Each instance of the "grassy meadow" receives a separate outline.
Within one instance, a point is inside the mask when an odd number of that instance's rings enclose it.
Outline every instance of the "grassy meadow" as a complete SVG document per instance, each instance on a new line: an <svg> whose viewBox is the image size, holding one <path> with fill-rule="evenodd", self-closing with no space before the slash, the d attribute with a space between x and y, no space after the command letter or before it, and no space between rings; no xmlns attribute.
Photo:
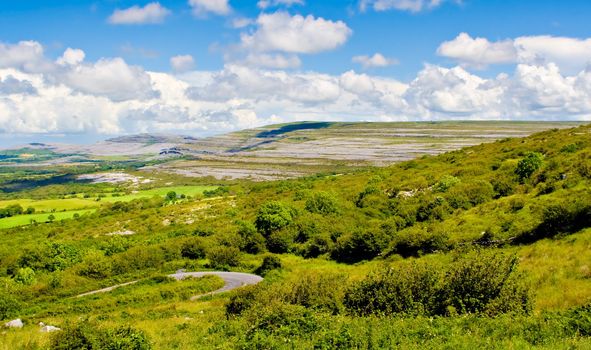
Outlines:
<svg viewBox="0 0 591 350"><path fill-rule="evenodd" d="M87 213L67 220L50 222L0 229L0 320L23 319L23 329L5 329L0 336L0 349L253 349L452 349L591 349L591 125L567 129L553 129L522 138L510 138L436 155L428 155L386 167L357 169L334 176L320 174L287 180L255 182L244 180L205 183L168 174L163 182L125 195L124 185L107 191L92 184L66 184L22 193L26 201L45 192L53 194L37 201L84 200L100 203ZM224 283L215 276L178 282L163 277L180 269L191 271L219 270L255 273L265 278L260 284L194 300L190 297L217 289ZM141 281L106 293L77 298L81 293L135 280ZM52 333L40 332L39 321L62 328ZM102 197L80 198L80 193L110 193ZM132 235L111 235L130 230ZM62 200L53 196L76 196Z"/></svg>

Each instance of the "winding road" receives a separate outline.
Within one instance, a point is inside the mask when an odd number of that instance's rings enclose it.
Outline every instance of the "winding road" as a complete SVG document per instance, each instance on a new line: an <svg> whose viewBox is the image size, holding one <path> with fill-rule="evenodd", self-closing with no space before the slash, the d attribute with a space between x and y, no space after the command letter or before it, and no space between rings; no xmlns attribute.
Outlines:
<svg viewBox="0 0 591 350"><path fill-rule="evenodd" d="M223 279L225 283L223 287L217 290L204 294L193 296L190 300L194 300L205 296L217 294L236 289L244 286L257 284L263 280L263 278L257 275L245 273L233 272L212 271L202 272L189 272L179 271L175 273L167 275L168 277L180 280L187 278L197 278L209 275L214 275ZM76 297L82 297L95 294L108 292L117 288L137 283L140 280L136 280L92 291L77 295Z"/></svg>

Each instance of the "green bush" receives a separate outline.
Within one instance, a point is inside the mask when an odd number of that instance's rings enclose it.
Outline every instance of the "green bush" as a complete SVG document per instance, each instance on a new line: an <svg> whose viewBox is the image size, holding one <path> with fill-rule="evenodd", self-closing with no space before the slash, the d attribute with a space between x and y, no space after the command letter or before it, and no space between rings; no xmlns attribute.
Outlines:
<svg viewBox="0 0 591 350"><path fill-rule="evenodd" d="M99 251L94 251L94 250L87 253L83 261L80 265L78 271L78 275L96 279L102 279L110 276L111 272L111 260L106 257Z"/></svg>
<svg viewBox="0 0 591 350"><path fill-rule="evenodd" d="M282 267L281 259L278 256L274 255L268 255L263 258L262 264L255 270L255 273L264 276L269 272L273 270L281 269Z"/></svg>
<svg viewBox="0 0 591 350"><path fill-rule="evenodd" d="M14 277L14 281L20 284L25 285L30 285L34 284L36 280L35 275L36 275L34 270L29 267L24 267L26 268L21 268L17 270L17 272Z"/></svg>
<svg viewBox="0 0 591 350"><path fill-rule="evenodd" d="M11 293L6 291L0 290L0 320L5 320L17 316L18 313L22 305L20 301Z"/></svg>
<svg viewBox="0 0 591 350"><path fill-rule="evenodd" d="M353 263L364 260L370 260L378 256L388 245L388 238L384 233L379 230L359 230L343 236L339 237L331 253L332 258L340 262Z"/></svg>
<svg viewBox="0 0 591 350"><path fill-rule="evenodd" d="M265 238L258 232L256 228L252 223L248 222L240 222L239 224L238 235L241 237L242 241L240 245L241 250L247 253L253 254L257 254L261 253L265 251Z"/></svg>
<svg viewBox="0 0 591 350"><path fill-rule="evenodd" d="M515 171L521 182L531 177L531 175L541 167L543 163L543 155L537 152L528 152L518 163Z"/></svg>
<svg viewBox="0 0 591 350"><path fill-rule="evenodd" d="M531 296L521 277L515 273L517 266L517 258L493 253L473 253L454 262L448 268L425 263L407 264L395 270L387 267L376 272L365 279L352 285L345 295L344 303L349 312L358 315L385 315L406 314L432 316L436 315L481 314L492 316L504 313L527 314L532 311Z"/></svg>
<svg viewBox="0 0 591 350"><path fill-rule="evenodd" d="M238 248L234 247L219 246L210 249L207 253L207 257L209 261L211 267L217 269L227 270L231 267L239 266L241 260L240 251Z"/></svg>
<svg viewBox="0 0 591 350"><path fill-rule="evenodd" d="M152 347L145 333L139 330L129 327L121 327L113 329L100 329L85 322L73 325L68 325L61 331L53 333L51 339L49 349L54 350L150 350Z"/></svg>
<svg viewBox="0 0 591 350"><path fill-rule="evenodd" d="M205 258L206 252L206 246L202 238L198 237L192 237L184 241L181 246L181 255L183 258L194 259L201 259Z"/></svg>
<svg viewBox="0 0 591 350"><path fill-rule="evenodd" d="M446 192L452 187L459 183L460 183L460 181L457 177L449 175L445 175L434 185L433 190L435 192Z"/></svg>
<svg viewBox="0 0 591 350"><path fill-rule="evenodd" d="M273 232L285 227L291 223L295 215L295 210L287 205L274 201L266 203L260 207L257 213L255 223L257 230L267 237Z"/></svg>
<svg viewBox="0 0 591 350"><path fill-rule="evenodd" d="M392 244L392 253L398 254L404 257L419 256L425 254L433 253L439 251L446 251L448 248L448 235L441 231L430 232L428 229L422 227L414 226L398 233L395 237Z"/></svg>
<svg viewBox="0 0 591 350"><path fill-rule="evenodd" d="M328 193L324 192L315 192L311 197L306 200L305 207L306 210L312 213L314 213L326 215L336 213L338 212L338 204L336 198Z"/></svg>

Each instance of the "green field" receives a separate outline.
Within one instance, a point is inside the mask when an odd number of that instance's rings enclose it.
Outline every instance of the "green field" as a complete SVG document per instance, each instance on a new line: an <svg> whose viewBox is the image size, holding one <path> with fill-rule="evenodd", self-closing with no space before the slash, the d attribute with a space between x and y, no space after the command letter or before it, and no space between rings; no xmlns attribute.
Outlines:
<svg viewBox="0 0 591 350"><path fill-rule="evenodd" d="M49 221L48 217L53 214L54 218L54 221L59 221L65 219L70 219L76 214L81 215L95 211L91 209L85 210L74 210L51 213L40 213L36 214L20 215L12 217L4 218L0 219L0 229L9 228L28 225L32 223L33 221L37 223L44 223Z"/></svg>
<svg viewBox="0 0 591 350"><path fill-rule="evenodd" d="M33 219L38 223L46 222L49 214L53 214L56 220L70 218L76 213L80 214L93 211L89 208L96 208L105 202L111 203L118 202L127 202L138 199L158 196L162 197L171 191L175 192L178 196L182 195L194 197L202 194L207 190L215 190L218 186L171 186L137 191L137 193L126 194L113 196L113 193L103 193L99 202L96 197L86 198L80 198L82 195L76 198L52 199L41 200L25 199L17 199L0 201L0 209L15 204L21 205L25 209L29 207L35 208L36 214L21 215L0 219L0 228L8 228L29 225Z"/></svg>
<svg viewBox="0 0 591 350"><path fill-rule="evenodd" d="M67 198L63 199L51 199L43 200L23 199L5 200L0 202L0 208L18 204L25 209L31 207L35 209L36 213L41 213L39 212L48 213L54 211L58 211L82 209L99 206L101 204L93 199L73 198Z"/></svg>
<svg viewBox="0 0 591 350"><path fill-rule="evenodd" d="M126 194L117 196L108 195L100 200L105 201L111 202L124 201L130 201L135 199L152 197L155 196L164 196L171 191L175 192L177 196L182 195L189 196L193 197L201 194L207 190L214 190L219 186L172 186L168 187L161 187L152 189L144 190L137 191L137 193Z"/></svg>

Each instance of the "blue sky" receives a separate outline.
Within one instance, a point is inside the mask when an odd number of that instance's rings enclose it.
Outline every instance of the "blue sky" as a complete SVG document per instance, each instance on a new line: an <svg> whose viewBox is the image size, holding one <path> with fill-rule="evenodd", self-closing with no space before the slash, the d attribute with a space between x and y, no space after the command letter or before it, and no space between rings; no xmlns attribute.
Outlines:
<svg viewBox="0 0 591 350"><path fill-rule="evenodd" d="M0 136L3 140L84 135L91 139L136 132L182 132L197 135L217 133L275 122L312 119L337 120L540 119L588 119L591 114L588 98L591 94L591 29L591 2L580 0L561 1L407 0L268 0L277 3L266 6L259 1L215 0L163 1L118 0L100 1L22 1L0 1L0 123ZM170 59L182 55L175 65Z"/></svg>
<svg viewBox="0 0 591 350"><path fill-rule="evenodd" d="M447 2L436 8L417 13L407 11L359 12L357 1L337 0L309 1L304 5L292 5L288 12L345 21L353 31L352 37L346 44L334 51L305 57L303 69L307 69L336 74L355 67L350 57L376 51L398 59L400 64L381 69L380 74L387 74L399 79L412 79L424 62L449 64L447 59L436 56L436 50L441 42L452 39L461 31L495 40L528 35L553 35L585 38L591 36L591 27L587 24L591 15L591 2L583 0L558 1L554 0L466 0L461 4ZM160 1L173 12L162 24L115 26L108 23L107 19L115 9L128 8L135 5L145 5L151 1L92 1L70 0L53 1L39 0L35 1L22 0L18 1L3 1L0 7L0 41L17 42L23 40L36 40L47 46L48 53L58 57L66 47L82 48L91 60L107 57L122 56L131 64L139 64L150 70L169 70L169 56L180 54L193 54L200 69L213 70L221 68L224 62L222 56L215 47L229 44L238 40L240 31L231 27L231 18L240 17L255 18L260 12L256 0L230 1L234 13L230 16L209 16L205 19L195 19L186 1Z"/></svg>

